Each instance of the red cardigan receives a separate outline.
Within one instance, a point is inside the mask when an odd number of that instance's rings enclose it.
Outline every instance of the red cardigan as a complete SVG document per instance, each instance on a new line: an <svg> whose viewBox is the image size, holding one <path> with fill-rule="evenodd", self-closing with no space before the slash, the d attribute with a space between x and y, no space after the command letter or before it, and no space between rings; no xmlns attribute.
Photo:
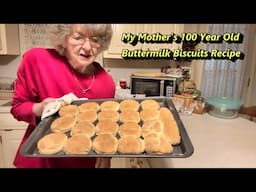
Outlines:
<svg viewBox="0 0 256 192"><path fill-rule="evenodd" d="M82 92L80 86L81 85L85 88L89 87L92 82L91 76L76 74L76 80L70 66L65 57L61 56L53 49L33 48L28 51L23 55L23 59L17 71L17 78L14 84L14 94L11 112L16 119L20 121L25 121L30 123L19 147L14 163L15 167L33 168L40 167L44 168L49 167L94 167L95 163L95 158L30 158L21 156L19 152L21 145L28 137L36 126L36 118L32 111L33 104L39 102L48 97L58 98L71 92L80 98L85 97L89 99L113 98L115 94L115 84L112 78L98 63L94 63L96 69L94 82L91 88L84 95ZM80 82L79 86L77 79Z"/></svg>

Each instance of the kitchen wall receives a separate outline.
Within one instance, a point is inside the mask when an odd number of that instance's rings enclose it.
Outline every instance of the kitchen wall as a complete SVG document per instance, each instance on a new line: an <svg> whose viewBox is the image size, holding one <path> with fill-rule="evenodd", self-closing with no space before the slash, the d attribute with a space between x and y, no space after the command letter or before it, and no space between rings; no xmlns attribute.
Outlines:
<svg viewBox="0 0 256 192"><path fill-rule="evenodd" d="M109 72L113 77L116 83L121 79L126 79L128 83L129 86L130 82L130 76L133 72L140 71L149 71L160 72L162 67L168 65L172 65L170 66L176 67L176 65L188 66L188 64L187 63L171 61L167 60L133 60L113 59L104 59L104 66Z"/></svg>
<svg viewBox="0 0 256 192"><path fill-rule="evenodd" d="M23 53L30 48L35 47L51 47L48 36L48 32L52 25L50 24L19 24L20 44L20 56L0 56L0 77L10 77L15 78L17 69L21 60ZM116 83L119 79L124 78L129 82L130 74L136 71L160 71L162 66L169 65L176 66L176 64L181 64L187 66L190 64L182 63L175 63L174 61L164 60L128 60L130 61L119 59L104 59L101 54L97 59L110 73L113 77Z"/></svg>
<svg viewBox="0 0 256 192"><path fill-rule="evenodd" d="M19 56L4 56L0 55L0 77L8 77L15 78L16 76L16 71L21 57Z"/></svg>

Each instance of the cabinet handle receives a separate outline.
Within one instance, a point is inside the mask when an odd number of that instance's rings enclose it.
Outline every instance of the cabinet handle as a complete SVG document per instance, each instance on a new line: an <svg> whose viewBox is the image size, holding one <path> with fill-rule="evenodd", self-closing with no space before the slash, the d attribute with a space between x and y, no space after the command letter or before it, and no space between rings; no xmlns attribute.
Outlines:
<svg viewBox="0 0 256 192"><path fill-rule="evenodd" d="M2 136L0 134L0 144L2 144Z"/></svg>
<svg viewBox="0 0 256 192"><path fill-rule="evenodd" d="M14 129L4 129L4 131L12 131Z"/></svg>

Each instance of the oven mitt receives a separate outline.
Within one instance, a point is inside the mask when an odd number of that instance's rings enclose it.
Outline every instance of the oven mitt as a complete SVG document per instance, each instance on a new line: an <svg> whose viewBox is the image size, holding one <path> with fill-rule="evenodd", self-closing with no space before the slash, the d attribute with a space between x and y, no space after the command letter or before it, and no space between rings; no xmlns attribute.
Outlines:
<svg viewBox="0 0 256 192"><path fill-rule="evenodd" d="M57 99L53 102L48 103L44 108L41 118L42 121L43 119L56 113L60 108L62 106L70 104L75 100L87 100L87 98L80 98L80 99L73 94L74 93L71 93L67 94L62 97Z"/></svg>

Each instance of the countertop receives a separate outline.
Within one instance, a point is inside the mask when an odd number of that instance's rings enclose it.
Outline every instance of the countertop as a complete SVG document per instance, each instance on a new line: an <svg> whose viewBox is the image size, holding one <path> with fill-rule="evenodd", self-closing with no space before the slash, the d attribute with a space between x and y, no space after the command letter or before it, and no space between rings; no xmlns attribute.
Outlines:
<svg viewBox="0 0 256 192"><path fill-rule="evenodd" d="M194 152L189 158L156 158L150 159L151 166L157 168L256 168L256 123L240 117L233 119L224 119L216 118L206 113L202 115L194 114L188 116L180 115L181 118L190 138L194 148Z"/></svg>
<svg viewBox="0 0 256 192"><path fill-rule="evenodd" d="M1 105L6 103L12 100L0 100L0 126L0 130L8 130L12 129L21 130L25 130L27 127L27 122L22 121L18 121L12 116L10 112L11 106L1 106Z"/></svg>

